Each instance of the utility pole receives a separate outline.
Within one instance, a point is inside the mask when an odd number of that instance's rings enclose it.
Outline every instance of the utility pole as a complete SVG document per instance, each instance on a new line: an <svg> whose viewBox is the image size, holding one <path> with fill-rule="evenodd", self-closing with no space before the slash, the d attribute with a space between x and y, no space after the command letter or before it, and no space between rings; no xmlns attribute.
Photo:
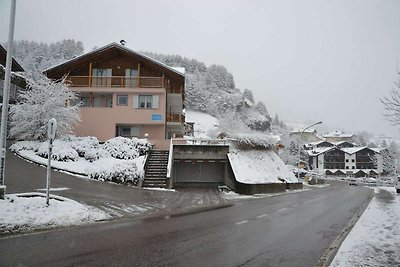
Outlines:
<svg viewBox="0 0 400 267"><path fill-rule="evenodd" d="M3 96L2 115L1 119L0 140L0 152L1 156L0 169L0 199L4 199L5 195L6 187L4 182L5 180L5 169L6 147L7 129L8 117L8 113L10 85L11 76L12 56L13 39L14 33L15 20L16 0L12 0L11 3L10 17L9 28L8 45L6 61L5 80L4 78Z"/></svg>

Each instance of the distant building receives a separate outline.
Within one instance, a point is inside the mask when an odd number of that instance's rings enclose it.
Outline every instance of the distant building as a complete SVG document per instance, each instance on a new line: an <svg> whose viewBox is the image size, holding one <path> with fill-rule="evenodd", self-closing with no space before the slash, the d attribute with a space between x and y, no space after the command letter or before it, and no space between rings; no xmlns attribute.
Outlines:
<svg viewBox="0 0 400 267"><path fill-rule="evenodd" d="M351 134L342 133L341 131L336 131L323 135L323 137L326 141L333 142L338 142L345 141L352 142L352 141L354 134L351 133Z"/></svg>
<svg viewBox="0 0 400 267"><path fill-rule="evenodd" d="M383 173L383 158L380 149L364 147L357 147L352 143L345 141L335 143L324 141L319 143L310 144L306 147L309 158L309 165L311 169L321 174L329 175L362 177L367 176L376 176Z"/></svg>
<svg viewBox="0 0 400 267"><path fill-rule="evenodd" d="M322 141L323 139L317 133L316 129L309 129L303 132L302 130L295 130L291 132L290 133L289 135L296 138L300 138L301 135L301 140L304 142L313 142Z"/></svg>

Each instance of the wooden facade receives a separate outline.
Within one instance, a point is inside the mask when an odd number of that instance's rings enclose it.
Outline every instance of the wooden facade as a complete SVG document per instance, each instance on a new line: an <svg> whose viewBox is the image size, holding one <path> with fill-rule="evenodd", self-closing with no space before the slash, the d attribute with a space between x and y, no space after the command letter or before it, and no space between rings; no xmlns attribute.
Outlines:
<svg viewBox="0 0 400 267"><path fill-rule="evenodd" d="M118 44L111 44L70 60L44 71L45 75L54 80L65 79L66 84L84 100L85 104L81 109L82 119L81 125L87 123L90 118L97 119L93 108L97 108L96 114L104 114L104 124L108 123L107 132L100 139L111 138L110 128L129 127L140 127L140 130L135 129L135 133L139 133L142 138L148 131L152 131L150 135L158 138L162 135L166 140L172 136L183 136L185 119L183 112L185 96L185 75L173 68ZM151 96L153 100L149 100L152 105L149 109L147 101L143 108L138 103L139 97ZM96 136L100 130L97 124L97 133L92 134L89 129L80 134L91 134ZM118 102L121 97L124 97L125 108ZM173 96L174 102L168 103L169 95ZM119 130L112 130L117 136ZM158 124L159 130L154 129ZM161 135L159 131L164 131Z"/></svg>

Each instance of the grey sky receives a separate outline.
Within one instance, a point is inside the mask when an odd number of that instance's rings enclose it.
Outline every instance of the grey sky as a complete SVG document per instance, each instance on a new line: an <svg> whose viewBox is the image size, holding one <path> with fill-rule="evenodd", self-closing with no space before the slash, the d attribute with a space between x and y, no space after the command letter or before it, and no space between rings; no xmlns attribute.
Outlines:
<svg viewBox="0 0 400 267"><path fill-rule="evenodd" d="M278 113L281 118L287 120L314 121L321 120L328 124L348 131L365 130L399 136L397 128L391 126L381 115L385 112L378 98L388 93L397 78L396 67L400 60L400 0L285 1L207 1L170 0L166 1L132 1L70 0L66 1L52 0L17 0L15 40L23 39L50 42L71 38L82 41L87 52L94 47L125 39L129 48L169 54L176 54L204 61L207 65L214 64L224 65L234 75L237 86L242 89L247 88L252 90L256 98L263 101L272 115ZM0 0L0 42L7 41L10 0Z"/></svg>

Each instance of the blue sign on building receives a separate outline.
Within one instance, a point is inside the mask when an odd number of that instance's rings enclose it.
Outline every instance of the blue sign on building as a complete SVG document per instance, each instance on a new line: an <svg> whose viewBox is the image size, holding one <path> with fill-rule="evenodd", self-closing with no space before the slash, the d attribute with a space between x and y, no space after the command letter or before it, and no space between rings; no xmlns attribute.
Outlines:
<svg viewBox="0 0 400 267"><path fill-rule="evenodd" d="M162 114L152 114L152 121L162 121Z"/></svg>

